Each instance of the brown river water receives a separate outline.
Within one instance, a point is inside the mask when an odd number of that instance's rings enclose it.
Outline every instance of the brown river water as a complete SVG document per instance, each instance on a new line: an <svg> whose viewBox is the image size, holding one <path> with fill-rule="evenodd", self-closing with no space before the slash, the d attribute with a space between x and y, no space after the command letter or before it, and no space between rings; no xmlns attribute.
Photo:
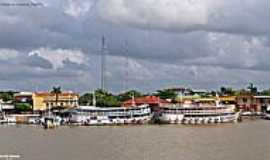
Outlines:
<svg viewBox="0 0 270 160"><path fill-rule="evenodd" d="M229 124L198 126L172 125L154 125L132 126L110 126L88 127L61 127L51 130L45 130L41 127L24 125L14 126L0 126L0 154L17 154L22 156L18 160L266 160L270 159L270 121L264 120L256 120L254 121L247 121L235 124Z"/></svg>

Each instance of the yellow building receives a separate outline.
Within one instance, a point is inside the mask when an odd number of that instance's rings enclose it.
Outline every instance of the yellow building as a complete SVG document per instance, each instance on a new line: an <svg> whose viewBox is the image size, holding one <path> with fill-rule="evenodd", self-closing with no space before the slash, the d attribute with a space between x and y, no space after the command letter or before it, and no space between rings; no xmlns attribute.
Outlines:
<svg viewBox="0 0 270 160"><path fill-rule="evenodd" d="M65 92L58 94L58 98L56 95L57 94L46 92L35 92L32 97L33 99L33 110L36 111L44 111L50 108L52 109L53 108L59 107L64 109L66 108L70 108L78 106L79 95L75 93L71 92Z"/></svg>

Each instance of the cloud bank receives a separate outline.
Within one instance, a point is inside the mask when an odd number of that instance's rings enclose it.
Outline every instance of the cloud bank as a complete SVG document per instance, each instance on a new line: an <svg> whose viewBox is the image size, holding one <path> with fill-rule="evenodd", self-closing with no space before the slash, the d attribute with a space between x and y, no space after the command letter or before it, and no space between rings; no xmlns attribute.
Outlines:
<svg viewBox="0 0 270 160"><path fill-rule="evenodd" d="M42 90L48 90L53 85L59 84L68 89L83 92L96 88L100 86L100 69L101 37L105 35L107 48L106 67L107 87L111 90L117 92L127 88L134 88L146 91L151 91L159 88L178 85L199 88L214 89L221 85L244 87L249 82L253 82L260 87L270 87L270 66L268 61L270 57L269 28L270 2L265 0L165 0L69 0L39 0L47 5L43 7L8 7L0 6L0 74L0 89L19 89L31 90L37 87Z"/></svg>

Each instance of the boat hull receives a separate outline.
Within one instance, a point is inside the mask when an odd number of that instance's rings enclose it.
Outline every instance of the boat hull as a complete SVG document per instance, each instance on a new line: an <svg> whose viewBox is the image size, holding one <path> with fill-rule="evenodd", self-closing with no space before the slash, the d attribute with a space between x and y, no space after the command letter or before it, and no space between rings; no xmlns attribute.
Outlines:
<svg viewBox="0 0 270 160"><path fill-rule="evenodd" d="M239 118L239 113L234 113L225 115L213 116L198 116L194 117L190 116L187 116L183 114L169 114L163 113L159 118L159 122L162 124L209 124L220 123L224 123L237 122Z"/></svg>
<svg viewBox="0 0 270 160"><path fill-rule="evenodd" d="M134 124L146 124L150 122L152 118L152 115L148 115L146 116L130 118L116 118L102 117L98 117L95 119L91 119L91 117L73 117L70 123L74 124L83 125L87 125L89 126L94 125L92 126L99 125L117 125Z"/></svg>

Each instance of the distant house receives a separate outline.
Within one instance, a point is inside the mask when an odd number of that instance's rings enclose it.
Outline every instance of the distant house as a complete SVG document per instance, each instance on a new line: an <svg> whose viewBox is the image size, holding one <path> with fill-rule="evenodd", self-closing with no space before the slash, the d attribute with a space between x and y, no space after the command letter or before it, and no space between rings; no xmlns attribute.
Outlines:
<svg viewBox="0 0 270 160"><path fill-rule="evenodd" d="M14 95L14 101L15 109L17 110L21 110L21 109L25 111L25 110L29 111L33 110L33 101L32 97L33 93L31 92L20 92L15 94Z"/></svg>
<svg viewBox="0 0 270 160"><path fill-rule="evenodd" d="M268 106L270 106L270 96L261 95L259 96L254 96L258 110L263 112L267 110Z"/></svg>
<svg viewBox="0 0 270 160"><path fill-rule="evenodd" d="M33 93L31 92L20 92L15 94L14 95L14 100L15 102L28 103L26 102L31 103L32 103L32 97Z"/></svg>

